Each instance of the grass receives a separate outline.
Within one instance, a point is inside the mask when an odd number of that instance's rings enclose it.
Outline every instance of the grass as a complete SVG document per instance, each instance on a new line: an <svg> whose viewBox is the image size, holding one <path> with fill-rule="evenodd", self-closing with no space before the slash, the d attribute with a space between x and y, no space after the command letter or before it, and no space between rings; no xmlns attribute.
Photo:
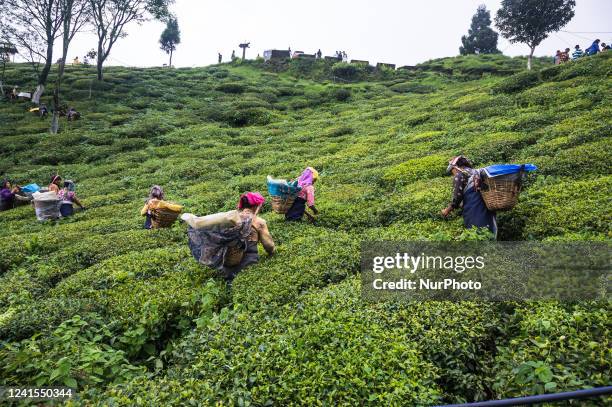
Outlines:
<svg viewBox="0 0 612 407"><path fill-rule="evenodd" d="M428 61L412 71L381 71L307 60L270 66L258 61L185 69L107 68L104 83L96 83L94 68L68 66L63 98L82 113L82 121L62 123L59 135L48 135L49 122L27 114L27 103L0 102L0 173L20 184L36 182L44 186L54 171L78 182L77 193L89 210L58 222L38 223L30 206L1 213L0 222L0 385L75 385L81 394L72 405L151 405L219 402L232 405L351 404L425 404L491 399L610 384L609 303L476 304L472 303L366 304L360 300L359 249L362 240L461 240L482 238L464 231L460 217L443 220L438 213L450 200L450 179L444 174L447 158L463 152L481 166L502 162L534 162L541 168L528 182L516 209L499 216L501 240L611 240L610 76L612 54L606 53L558 67L538 59L534 72L523 72L524 59L494 55L472 56ZM265 176L294 177L307 165L320 170L316 205L322 213L316 225L285 223L280 215L264 212L279 252L238 275L230 294L210 270L200 268L187 251L184 224L163 231L143 231L139 210L152 183L163 185L169 199L183 204L188 212L207 214L234 208L240 192L265 189ZM6 83L34 87L31 73L26 65L8 64Z"/></svg>

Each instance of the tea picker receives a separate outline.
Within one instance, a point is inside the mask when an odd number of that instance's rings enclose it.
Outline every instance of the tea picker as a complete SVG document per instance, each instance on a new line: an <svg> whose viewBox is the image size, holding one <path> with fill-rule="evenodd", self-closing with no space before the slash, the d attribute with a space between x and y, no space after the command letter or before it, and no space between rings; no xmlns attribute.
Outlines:
<svg viewBox="0 0 612 407"><path fill-rule="evenodd" d="M311 167L307 167L300 176L297 181L298 185L301 189L298 193L293 203L286 213L284 218L288 221L298 221L302 219L304 215L312 222L316 220L315 216L319 213L315 206L315 190L314 185L318 179L319 176L318 171ZM307 206L312 212L312 214L308 213L306 210Z"/></svg>
<svg viewBox="0 0 612 407"><path fill-rule="evenodd" d="M258 216L265 201L264 197L258 193L248 192L241 195L236 210L199 217L189 213L182 214L181 219L189 225L187 233L191 252L196 261L203 265L220 271L225 280L230 284L238 273L245 268L259 261L258 244L260 242L268 255L273 255L275 251L274 242L270 234L265 220Z"/></svg>
<svg viewBox="0 0 612 407"><path fill-rule="evenodd" d="M474 169L471 161L463 156L457 156L450 160L446 171L453 175L453 186L452 199L449 205L441 211L442 216L447 217L455 209L463 208L462 213L464 220L464 226L469 229L475 227L486 227L497 237L497 225L496 212L510 210L516 205L521 188L523 176L526 172L535 171L537 167L531 164L520 165L510 164L495 165L480 169Z"/></svg>
<svg viewBox="0 0 612 407"><path fill-rule="evenodd" d="M22 187L16 186L13 187L10 182L5 178L0 185L0 211L3 211L11 209L21 204L26 204L31 201L32 197L24 189L31 186Z"/></svg>
<svg viewBox="0 0 612 407"><path fill-rule="evenodd" d="M150 189L149 198L145 201L145 205L141 210L141 216L146 216L145 222L143 227L146 229L155 229L171 227L178 217L183 208L181 205L176 204L165 201L163 189L160 186L156 185Z"/></svg>

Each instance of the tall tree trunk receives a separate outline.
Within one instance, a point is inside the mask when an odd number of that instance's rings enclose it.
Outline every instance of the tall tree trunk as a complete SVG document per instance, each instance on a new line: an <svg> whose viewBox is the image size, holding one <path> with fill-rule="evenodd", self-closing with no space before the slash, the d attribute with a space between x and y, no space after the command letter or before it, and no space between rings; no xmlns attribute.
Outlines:
<svg viewBox="0 0 612 407"><path fill-rule="evenodd" d="M58 70L57 78L53 96L53 111L51 127L50 132L53 134L57 134L59 127L59 119L60 99L60 95L61 85L65 69L66 61L68 53L68 43L64 39L62 58L59 65Z"/></svg>
<svg viewBox="0 0 612 407"><path fill-rule="evenodd" d="M49 73L51 69L53 54L53 43L47 45L46 61L42 69L38 78L38 85L32 97L32 102L36 104L40 104L40 99L45 89L45 88Z"/></svg>
<svg viewBox="0 0 612 407"><path fill-rule="evenodd" d="M54 107L52 117L50 132L52 134L57 134L59 130L59 90L57 87L54 92L54 96L53 99L54 103Z"/></svg>
<svg viewBox="0 0 612 407"><path fill-rule="evenodd" d="M45 85L43 84L38 84L34 93L32 97L32 101L33 103L38 104L40 103L40 99L45 89Z"/></svg>
<svg viewBox="0 0 612 407"><path fill-rule="evenodd" d="M530 47L530 53L528 57L527 65L527 69L530 70L532 69L532 63L533 55L535 50L535 46L531 46L533 47Z"/></svg>
<svg viewBox="0 0 612 407"><path fill-rule="evenodd" d="M102 46L102 44L99 40L98 44L97 63L96 65L97 69L97 77L98 81L102 81L103 79L103 71L102 71L104 60L104 50Z"/></svg>
<svg viewBox="0 0 612 407"><path fill-rule="evenodd" d="M4 97L5 94L3 86L5 77L6 65L6 59L3 58L5 57L0 57L1 58L2 66L2 73L0 77L0 97ZM6 57L9 58L11 57ZM10 58L9 61L10 63Z"/></svg>
<svg viewBox="0 0 612 407"><path fill-rule="evenodd" d="M103 61L99 58L98 57L97 64L97 77L98 81L102 81L103 79L103 71L102 73Z"/></svg>
<svg viewBox="0 0 612 407"><path fill-rule="evenodd" d="M172 61L173 51L171 48L170 52L169 67L170 68L172 68Z"/></svg>

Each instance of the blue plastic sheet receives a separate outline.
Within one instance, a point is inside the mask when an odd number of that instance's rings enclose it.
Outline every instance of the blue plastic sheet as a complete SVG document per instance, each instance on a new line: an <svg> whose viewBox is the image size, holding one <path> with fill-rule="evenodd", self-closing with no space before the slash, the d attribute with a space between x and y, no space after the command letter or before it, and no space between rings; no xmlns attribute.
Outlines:
<svg viewBox="0 0 612 407"><path fill-rule="evenodd" d="M517 164L497 164L483 168L489 177L495 177L505 175L513 174L517 173L521 171L521 168L525 172L531 172L537 170L537 166L533 164L525 164L521 165Z"/></svg>
<svg viewBox="0 0 612 407"><path fill-rule="evenodd" d="M271 196L279 196L283 198L290 196L296 196L302 189L298 185L297 179L289 184L286 180L274 179L268 177L267 181L268 191Z"/></svg>
<svg viewBox="0 0 612 407"><path fill-rule="evenodd" d="M36 183L32 183L22 187L21 190L22 192L30 194L36 192L37 192L41 189L40 188Z"/></svg>

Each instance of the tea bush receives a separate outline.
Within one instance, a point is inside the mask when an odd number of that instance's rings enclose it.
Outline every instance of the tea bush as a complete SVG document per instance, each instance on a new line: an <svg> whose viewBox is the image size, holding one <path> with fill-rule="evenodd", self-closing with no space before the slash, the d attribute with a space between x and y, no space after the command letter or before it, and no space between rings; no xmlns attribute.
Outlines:
<svg viewBox="0 0 612 407"><path fill-rule="evenodd" d="M145 382L112 387L101 401L107 398L121 405L128 403L134 394L138 394L141 403L188 403L192 400L208 403L219 402L263 405L267 404L334 403L365 403L373 405L394 403L429 404L440 400L440 391L435 384L437 369L422 360L419 352L411 343L403 340L400 329L389 329L378 325L372 314L360 308L360 297L353 294L358 290L357 280L353 279L346 283L304 298L298 307L283 307L277 315L258 314L251 316L242 312L222 314L211 321L206 330L193 332L174 352L178 365L187 369L168 372L168 378L148 386ZM190 386L187 392L172 391L191 379L196 379L201 385ZM194 349L211 349L207 357L191 357ZM151 391L143 391L142 386L146 386ZM228 340L241 337L241 341Z"/></svg>
<svg viewBox="0 0 612 407"><path fill-rule="evenodd" d="M84 114L76 123L60 122L60 134L48 136L49 122L26 113L26 103L0 101L1 138L0 173L21 185L34 181L43 186L56 171L77 183L77 194L88 209L59 221L37 222L31 205L0 213L0 383L77 386L79 393L72 405L240 404L244 405L351 404L420 405L467 402L609 384L609 303L548 304L468 303L430 302L410 304L363 302L359 278L360 244L378 240L477 241L491 238L485 231L464 230L460 210L445 220L439 213L451 200L451 178L444 172L451 156L465 153L480 167L499 162L536 163L540 169L527 179L515 209L498 214L500 240L609 241L610 237L610 77L612 54L607 53L554 67L549 59L535 59L533 72L524 72L525 59L490 54L425 61L412 71L394 71L326 61L294 60L272 64L249 60L203 68L168 69L108 67L102 84L95 81L95 68L67 67L64 101ZM212 271L197 264L188 249L184 223L165 230L143 230L139 212L152 184L163 185L168 199L199 215L234 209L240 193L250 190L266 192L266 175L295 179L306 165L319 169L315 203L320 212L315 224L286 222L266 204L263 211L278 251L239 274L230 288ZM32 89L36 84L27 65L8 63L5 82Z"/></svg>
<svg viewBox="0 0 612 407"><path fill-rule="evenodd" d="M499 346L495 361L496 381L493 387L496 391L515 396L558 391L560 389L582 389L587 382L592 386L605 386L609 384L611 353L610 349L609 312L604 304L575 305L566 306L555 303L530 303L516 308L510 328L513 337L507 345Z"/></svg>

